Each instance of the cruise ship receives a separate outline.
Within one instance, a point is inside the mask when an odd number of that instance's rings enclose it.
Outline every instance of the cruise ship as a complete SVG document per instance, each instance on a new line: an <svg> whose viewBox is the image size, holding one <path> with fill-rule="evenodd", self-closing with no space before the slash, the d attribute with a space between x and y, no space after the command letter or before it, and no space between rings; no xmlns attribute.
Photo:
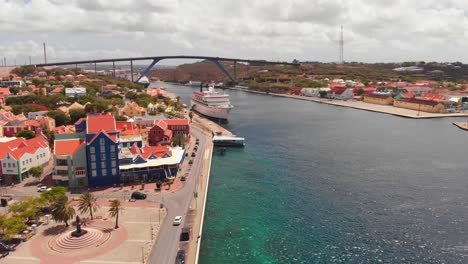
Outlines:
<svg viewBox="0 0 468 264"><path fill-rule="evenodd" d="M230 103L229 96L228 94L221 94L215 91L211 85L207 90L203 90L203 88L199 91L193 93L191 100L191 108L195 111L208 117L223 120L227 120L229 113L233 107Z"/></svg>

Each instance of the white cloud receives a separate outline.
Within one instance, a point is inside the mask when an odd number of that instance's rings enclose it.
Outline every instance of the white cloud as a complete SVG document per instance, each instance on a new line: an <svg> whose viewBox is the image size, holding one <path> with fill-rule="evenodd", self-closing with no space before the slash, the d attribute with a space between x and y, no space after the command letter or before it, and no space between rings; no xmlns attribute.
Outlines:
<svg viewBox="0 0 468 264"><path fill-rule="evenodd" d="M340 24L345 26L345 59L352 61L404 61L409 60L468 61L468 56L465 51L468 40L468 2L456 0L439 1L435 0L416 1L394 0L254 0L248 1L194 0L39 0L0 0L0 31L3 36L0 40L0 56L22 61L30 55L35 60L41 60L42 42L48 43L50 61L55 60L134 56L189 54L250 58L291 60L295 58L306 60L335 61L338 56L338 41Z"/></svg>

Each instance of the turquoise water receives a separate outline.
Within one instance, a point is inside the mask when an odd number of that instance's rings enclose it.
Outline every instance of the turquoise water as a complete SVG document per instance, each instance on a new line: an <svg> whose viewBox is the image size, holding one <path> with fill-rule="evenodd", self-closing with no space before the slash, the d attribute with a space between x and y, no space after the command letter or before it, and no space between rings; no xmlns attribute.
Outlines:
<svg viewBox="0 0 468 264"><path fill-rule="evenodd" d="M228 91L235 107L226 126L235 133L246 138L246 147L242 149L229 149L224 156L214 154L200 258L201 264L230 263L468 263L468 192L467 133L451 125L455 119L412 120L387 115L282 98ZM170 86L169 90L178 94L187 102L192 89L184 87Z"/></svg>

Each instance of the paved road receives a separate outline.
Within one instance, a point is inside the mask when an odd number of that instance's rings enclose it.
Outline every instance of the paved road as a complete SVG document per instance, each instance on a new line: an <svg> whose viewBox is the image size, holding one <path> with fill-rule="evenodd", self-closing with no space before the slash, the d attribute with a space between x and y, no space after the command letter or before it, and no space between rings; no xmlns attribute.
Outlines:
<svg viewBox="0 0 468 264"><path fill-rule="evenodd" d="M185 186L181 189L174 193L164 194L164 206L168 209L167 216L161 227L158 240L154 247L148 260L148 263L155 264L159 264L174 263L178 248L181 230L184 225L188 209L196 187L196 180L199 175L204 155L205 157L207 139L208 137L196 128L192 130L192 135L200 139L200 146L199 148L193 164L189 172L189 176ZM184 217L181 226L173 226L172 223L174 217L179 215Z"/></svg>

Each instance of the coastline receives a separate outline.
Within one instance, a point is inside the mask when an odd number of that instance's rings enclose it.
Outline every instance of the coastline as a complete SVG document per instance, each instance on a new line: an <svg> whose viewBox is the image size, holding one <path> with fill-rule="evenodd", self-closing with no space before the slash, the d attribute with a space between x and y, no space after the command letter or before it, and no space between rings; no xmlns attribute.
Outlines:
<svg viewBox="0 0 468 264"><path fill-rule="evenodd" d="M201 130L207 138L207 144L205 147L208 152L205 152L205 156L203 158L202 168L200 172L199 180L196 186L196 190L199 199L193 198L191 204L191 208L201 208L195 210L196 213L192 227L192 238L189 243L186 263L192 263L197 264L199 259L203 228L207 198L210 176L213 151L214 146L212 140L212 134L216 131L222 131L226 133L230 132L213 122L198 115L195 115L191 124Z"/></svg>
<svg viewBox="0 0 468 264"><path fill-rule="evenodd" d="M228 89L247 92L251 93L275 96L314 102L319 103L362 110L392 115L406 118L421 119L439 118L454 117L468 117L468 112L462 113L449 113L445 114L437 113L431 113L407 109L403 108L399 108L388 105L382 105L366 103L361 101L347 100L347 101L323 98L310 97L291 95L285 94L269 93L245 89L235 88L228 88Z"/></svg>
<svg viewBox="0 0 468 264"><path fill-rule="evenodd" d="M463 130L468 131L468 122L455 122L452 124L459 128Z"/></svg>

